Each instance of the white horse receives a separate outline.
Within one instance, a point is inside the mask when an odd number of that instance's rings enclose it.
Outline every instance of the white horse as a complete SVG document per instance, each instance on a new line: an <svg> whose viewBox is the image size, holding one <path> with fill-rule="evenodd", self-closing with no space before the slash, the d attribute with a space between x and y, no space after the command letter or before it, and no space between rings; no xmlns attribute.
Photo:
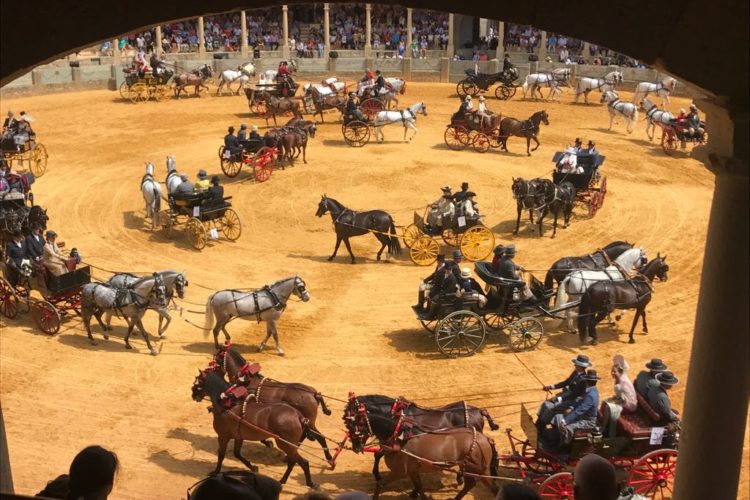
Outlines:
<svg viewBox="0 0 750 500"><path fill-rule="evenodd" d="M277 70L267 70L260 74L260 78L259 83L271 83L276 82ZM296 73L297 69L297 65L296 60L292 59L288 62L288 66L291 72L292 73Z"/></svg>
<svg viewBox="0 0 750 500"><path fill-rule="evenodd" d="M633 102L638 103L650 93L656 93L662 100L662 108L669 102L669 97L670 93L674 92L677 82L677 80L671 77L667 76L657 83L643 82L637 84L633 96Z"/></svg>
<svg viewBox="0 0 750 500"><path fill-rule="evenodd" d="M602 270L581 270L572 272L559 284L554 309L565 307L576 301L580 301L581 297L592 284L602 281L621 281L627 279L629 275L623 275L622 270L626 273L630 273L633 268L644 265L646 260L645 251L641 248L632 248L622 253L615 261L615 265L609 266ZM569 307L565 312L568 331L575 331L573 320L573 307Z"/></svg>
<svg viewBox="0 0 750 500"><path fill-rule="evenodd" d="M225 325L231 320L237 318L267 322L267 334L259 347L259 352L263 351L270 337L273 336L278 354L282 356L285 354L279 343L276 324L283 313L292 294L297 295L302 301L307 302L310 298L304 282L299 276L294 276L280 280L257 291L245 292L234 290L221 290L209 296L206 303L204 332L207 337L209 331L213 331L216 349L219 350L218 335L220 330L224 333L226 340L231 340ZM214 326L214 316L217 320Z"/></svg>
<svg viewBox="0 0 750 500"><path fill-rule="evenodd" d="M160 206L163 193L160 183L154 179L154 168L152 162L146 163L146 173L143 177L141 183L141 189L146 207L146 217L151 219L151 226L152 230L160 226Z"/></svg>
<svg viewBox="0 0 750 500"><path fill-rule="evenodd" d="M383 142L384 136L382 129L384 126L395 123L402 123L404 128L404 142L410 141L416 136L418 131L415 125L417 115L421 113L422 115L427 116L427 108L423 101L421 101L404 110L386 111L381 111L376 114L373 125L376 137L379 142ZM408 129L414 130L414 134L407 140L407 133Z"/></svg>
<svg viewBox="0 0 750 500"><path fill-rule="evenodd" d="M532 73L527 76L522 86L523 98L526 98L528 92L530 89L532 98L536 98L536 92L539 91L539 98L544 98L540 87L546 86L551 89L546 99L550 99L556 96L561 96L560 85L569 83L571 72L570 68L556 68L552 72Z"/></svg>
<svg viewBox="0 0 750 500"><path fill-rule="evenodd" d="M304 84L302 88L305 95L313 89L316 89L319 95L324 96L337 95L340 93L346 94L347 90L347 86L346 82L337 80L337 77L331 77L324 80L319 84L307 83L309 84Z"/></svg>
<svg viewBox="0 0 750 500"><path fill-rule="evenodd" d="M175 161L173 156L169 155L166 160L167 166L167 174L165 182L167 189L168 194L172 194L179 185L183 182L179 174L176 169Z"/></svg>
<svg viewBox="0 0 750 500"><path fill-rule="evenodd" d="M219 79L219 83L216 94L217 96L221 94L222 90L225 85L232 94L231 84L238 80L239 84L235 95L239 95L242 88L245 84L249 82L251 77L255 76L256 72L256 67L252 62L246 63L248 64L238 66L237 70L226 70L222 72Z"/></svg>
<svg viewBox="0 0 750 500"><path fill-rule="evenodd" d="M647 123L646 128L646 133L650 140L653 140L655 127L657 124L661 127L670 125L674 119L674 115L670 112L666 110L661 110L658 106L654 104L645 96L640 102L640 106L646 111L646 119Z"/></svg>
<svg viewBox="0 0 750 500"><path fill-rule="evenodd" d="M575 96L575 102L578 103L578 99L582 93L584 95L585 103L588 104L588 95L592 90L596 90L602 93L609 91L614 91L619 83L622 83L623 79L623 74L619 71L612 71L604 76L603 78L597 78L583 77L578 80Z"/></svg>
<svg viewBox="0 0 750 500"><path fill-rule="evenodd" d="M401 94L405 94L406 88L406 84L405 80L393 77L389 77L384 80L390 85L396 93Z"/></svg>
<svg viewBox="0 0 750 500"><path fill-rule="evenodd" d="M627 123L627 132L632 133L635 124L638 118L638 107L634 104L620 100L619 95L614 91L607 91L602 94L601 103L607 103L607 108L610 118L610 122L608 130L611 130L617 114L618 114L624 117Z"/></svg>

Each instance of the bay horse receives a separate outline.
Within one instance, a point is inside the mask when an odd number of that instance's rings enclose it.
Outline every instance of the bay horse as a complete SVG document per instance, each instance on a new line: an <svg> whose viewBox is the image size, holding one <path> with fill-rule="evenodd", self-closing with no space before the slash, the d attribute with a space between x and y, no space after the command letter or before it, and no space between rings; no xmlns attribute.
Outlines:
<svg viewBox="0 0 750 500"><path fill-rule="evenodd" d="M304 303L311 299L304 281L296 275L275 282L256 291L221 290L210 295L207 299L205 310L204 334L208 337L208 332L212 330L216 349L220 348L218 341L218 335L221 330L224 334L227 341L231 339L226 329L227 322L237 318L249 320L266 321L267 325L267 335L258 348L260 353L264 350L269 339L273 336L278 354L284 356L284 352L280 345L277 330L277 322L282 315L292 294L298 296Z"/></svg>
<svg viewBox="0 0 750 500"><path fill-rule="evenodd" d="M510 117L506 117L501 120L500 127L500 141L502 150L508 151L507 145L507 141L510 136L526 137L527 141L527 155L530 156L530 152L536 150L540 145L538 138L541 123L549 126L549 118L547 112L543 110L535 113L527 120L521 121ZM530 150L530 143L532 138L536 144L534 148Z"/></svg>
<svg viewBox="0 0 750 500"><path fill-rule="evenodd" d="M451 428L473 428L482 433L484 427L485 418L491 430L499 429L487 410L468 405L465 401L456 402L437 408L425 408L402 397L395 399L380 395L367 395L357 397L358 402L371 407L377 407L384 412L387 408L393 413L398 413L404 416L408 421L416 423L421 429L432 430ZM372 472L377 482L381 480L379 469L379 463L384 454L382 450L374 454L374 466Z"/></svg>
<svg viewBox="0 0 750 500"><path fill-rule="evenodd" d="M537 178L530 180L513 177L511 189L512 189L513 197L516 201L517 205L517 223L513 234L518 234L520 224L520 220L523 210L529 210L530 223L534 225L534 210L540 209L544 204L544 193L541 189L545 179Z"/></svg>
<svg viewBox="0 0 750 500"><path fill-rule="evenodd" d="M463 479L463 487L455 498L461 500L476 484L478 476L498 476L497 452L493 441L474 428L459 427L436 430L428 430L410 421L404 423L399 412L394 413L390 408L379 406L368 406L352 395L344 413L344 420L353 451L360 453L364 451L367 442L372 436L377 438L386 463L390 470L388 476L376 483L373 499L377 499L382 491L388 484L405 477L411 478L415 490L409 496L427 499L421 483L420 473L444 470L457 472L459 482ZM480 477L481 481L496 495L498 486L488 477Z"/></svg>
<svg viewBox="0 0 750 500"><path fill-rule="evenodd" d="M331 411L327 406L322 394L312 387L301 383L290 383L282 382L263 376L260 372L260 366L256 364L250 365L240 353L228 341L214 358L216 366L226 374L230 383L237 383L242 368L248 366L243 375L245 379L243 383L254 396L255 402L282 402L290 405L302 414L308 421L309 430L307 435L308 439L316 441L320 444L327 460L332 463L332 458L326 440L318 431L316 425L319 405L324 415L331 415Z"/></svg>
<svg viewBox="0 0 750 500"><path fill-rule="evenodd" d="M572 183L565 181L559 184L559 185L548 179L539 179L538 191L542 193L544 202L538 217L538 223L539 237L543 236L543 221L545 216L550 213L554 216L553 233L551 238L555 238L557 226L558 218L563 217L563 229L568 227L572 213L576 190Z"/></svg>
<svg viewBox="0 0 750 500"><path fill-rule="evenodd" d="M591 270L602 269L610 265L612 261L618 257L626 250L633 248L633 244L623 241L615 241L584 256L563 257L554 262L550 267L546 275L544 283L546 291L551 292L555 282L559 284L568 274L575 270L589 269Z"/></svg>
<svg viewBox="0 0 750 500"><path fill-rule="evenodd" d="M195 90L195 96L200 98L200 90L204 89L208 92L208 87L205 81L212 77L212 68L207 64L203 64L198 68L189 73L185 73L181 74L175 78L175 97L179 98L183 90L187 94L186 86L193 86Z"/></svg>
<svg viewBox="0 0 750 500"><path fill-rule="evenodd" d="M300 117L295 117L287 123L284 128L286 130L284 134L280 136L279 142L285 158L289 161L290 165L294 166L294 159L298 158L301 152L303 159L303 163L306 163L306 149L308 141L308 137L314 138L316 133L316 124L311 121L304 120ZM288 124L293 123L293 125Z"/></svg>
<svg viewBox="0 0 750 500"><path fill-rule="evenodd" d="M578 321L579 334L582 345L587 343L589 338L593 339L592 343L597 344L596 325L608 314L615 310L637 309L629 334L629 343L635 343L633 335L638 319L642 317L643 333L648 333L646 318L646 307L650 303L653 293L653 282L655 278L665 283L668 278L669 265L665 263L666 255L662 257L657 253L657 257L638 270L638 274L628 281L606 281L595 283L588 288L581 298Z"/></svg>
<svg viewBox="0 0 750 500"><path fill-rule="evenodd" d="M332 261L336 256L340 245L343 240L351 258L351 264L356 262L349 241L350 237L364 235L371 232L382 245L377 254L377 260L381 260L381 255L384 249L388 249L388 255L399 255L401 251L400 241L396 231L394 220L387 212L380 210L373 210L361 212L357 212L347 208L333 198L322 195L315 215L320 218L326 213L330 213L337 239L333 254L327 260Z"/></svg>
<svg viewBox="0 0 750 500"><path fill-rule="evenodd" d="M310 96L314 106L313 119L319 114L321 118L321 123L324 123L324 115L323 111L328 110L336 109L343 115L347 99L344 95L331 94L327 95L323 95L317 87L313 86L309 86L305 91L305 96Z"/></svg>
<svg viewBox="0 0 750 500"><path fill-rule="evenodd" d="M274 97L268 91L263 91L258 94L259 101L263 101L265 104L265 112L262 114L268 128L269 124L269 118L273 118L274 126L278 126L276 116L280 116L289 113L296 117L302 117L302 114L300 110L300 100L292 97Z"/></svg>
<svg viewBox="0 0 750 500"><path fill-rule="evenodd" d="M213 415L213 427L217 434L219 444L217 465L213 473L219 474L229 441L234 439L234 456L255 473L258 469L241 454L243 440L260 441L273 437L277 446L286 456L287 468L280 481L281 485L286 482L296 463L303 469L307 486L311 488L316 487L311 478L308 461L299 454L298 446L305 438L308 432L307 419L295 409L284 403L270 403L250 402L248 397L244 402L227 409L221 396L230 385L216 372L200 372L192 385L192 399L199 403L208 395L212 405L210 410Z"/></svg>

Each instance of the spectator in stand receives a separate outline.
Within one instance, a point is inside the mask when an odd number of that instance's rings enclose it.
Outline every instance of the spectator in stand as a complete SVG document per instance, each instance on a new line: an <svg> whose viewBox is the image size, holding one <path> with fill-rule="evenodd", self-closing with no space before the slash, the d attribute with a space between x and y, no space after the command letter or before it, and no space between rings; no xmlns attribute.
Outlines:
<svg viewBox="0 0 750 500"><path fill-rule="evenodd" d="M547 49L548 53L556 53L557 49L557 39L556 35L553 33L551 34L550 34L547 40Z"/></svg>
<svg viewBox="0 0 750 500"><path fill-rule="evenodd" d="M78 453L71 463L68 475L62 475L50 482L37 496L52 498L75 500L106 500L111 492L114 484L115 477L119 468L119 461L114 453L99 446L89 446Z"/></svg>

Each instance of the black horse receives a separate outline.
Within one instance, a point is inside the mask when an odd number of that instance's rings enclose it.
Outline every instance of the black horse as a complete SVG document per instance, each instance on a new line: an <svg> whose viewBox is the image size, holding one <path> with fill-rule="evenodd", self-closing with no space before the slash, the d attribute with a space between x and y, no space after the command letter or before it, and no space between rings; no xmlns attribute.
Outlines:
<svg viewBox="0 0 750 500"><path fill-rule="evenodd" d="M326 212L330 213L334 226L337 238L334 251L328 260L332 261L335 257L342 241L344 242L351 257L351 264L356 262L349 241L350 237L372 233L382 245L377 254L377 260L381 259L382 252L387 246L389 255L400 255L401 247L393 219L387 212L380 210L374 210L362 212L356 212L345 207L336 200L323 195L317 209L316 216L321 218Z"/></svg>
<svg viewBox="0 0 750 500"><path fill-rule="evenodd" d="M530 223L534 225L534 218L533 211L542 208L545 204L545 192L543 187L546 180L539 178L528 180L520 178L513 178L512 188L513 196L517 203L517 212L518 214L516 227L512 234L517 234L519 230L521 214L524 209L529 210Z"/></svg>
<svg viewBox="0 0 750 500"><path fill-rule="evenodd" d="M597 341L596 325L608 314L614 310L637 309L629 334L629 343L635 343L633 335L638 319L642 316L643 333L648 333L646 318L646 307L650 303L653 292L653 282L655 278L666 283L668 276L669 267L665 262L666 256L662 257L658 255L655 259L649 262L639 270L639 274L627 281L602 281L589 286L581 299L578 320L578 325L581 342L585 344L590 336L594 345Z"/></svg>
<svg viewBox="0 0 750 500"><path fill-rule="evenodd" d="M547 179L539 179L537 190L542 193L544 202L538 220L539 235L543 237L543 220L547 213L552 213L554 217L553 230L552 238L556 236L557 222L559 217L563 217L564 223L562 228L567 228L571 217L576 191L574 185L568 181L563 182L558 185Z"/></svg>
<svg viewBox="0 0 750 500"><path fill-rule="evenodd" d="M552 291L555 281L558 285L569 274L574 270L580 270L589 269L591 270L602 269L608 266L626 250L633 248L633 244L623 241L615 241L599 249L598 249L587 255L575 257L564 257L559 259L553 263L546 275L544 284L547 291Z"/></svg>
<svg viewBox="0 0 750 500"><path fill-rule="evenodd" d="M549 118L547 112L543 110L535 113L527 120L521 121L511 117L503 118L500 123L499 137L502 150L507 151L507 139L511 136L518 136L527 138L527 155L530 156L530 152L538 149L540 143L537 137L540 129L540 123L544 123L545 125L549 125ZM530 141L533 139L537 145L532 149L530 149Z"/></svg>

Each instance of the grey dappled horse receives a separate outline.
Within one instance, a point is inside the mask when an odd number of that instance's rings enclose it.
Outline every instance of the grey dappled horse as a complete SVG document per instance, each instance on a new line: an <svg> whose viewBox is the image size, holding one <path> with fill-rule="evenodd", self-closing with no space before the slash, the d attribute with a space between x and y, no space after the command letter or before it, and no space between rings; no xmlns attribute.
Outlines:
<svg viewBox="0 0 750 500"><path fill-rule="evenodd" d="M270 337L273 336L278 354L283 356L284 352L280 346L276 324L282 315L292 294L297 296L306 303L310 298L304 281L297 275L279 281L255 291L221 290L209 296L206 303L204 331L207 337L209 329L213 331L216 349L219 350L218 335L221 330L224 334L227 341L231 338L226 329L226 324L234 318L253 319L267 322L267 335L259 347L259 352L263 351Z"/></svg>

